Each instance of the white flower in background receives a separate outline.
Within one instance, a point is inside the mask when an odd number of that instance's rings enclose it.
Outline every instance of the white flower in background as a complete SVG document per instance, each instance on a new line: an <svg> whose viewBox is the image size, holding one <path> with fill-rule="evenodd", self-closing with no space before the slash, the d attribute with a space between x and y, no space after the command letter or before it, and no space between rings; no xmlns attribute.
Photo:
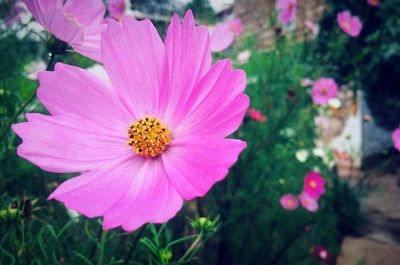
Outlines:
<svg viewBox="0 0 400 265"><path fill-rule="evenodd" d="M247 80L247 84L256 84L258 80L258 77L254 76L250 77L248 77Z"/></svg>
<svg viewBox="0 0 400 265"><path fill-rule="evenodd" d="M241 52L240 52L237 57L237 60L239 64L246 64L248 62L251 55L251 51L249 50L245 50Z"/></svg>
<svg viewBox="0 0 400 265"><path fill-rule="evenodd" d="M341 107L341 103L340 99L336 98L332 99L331 98L328 102L328 105L333 108L339 108Z"/></svg>
<svg viewBox="0 0 400 265"><path fill-rule="evenodd" d="M87 70L101 79L109 84L111 84L111 81L105 69L102 65L98 64L94 64L94 65L88 68L87 69Z"/></svg>
<svg viewBox="0 0 400 265"><path fill-rule="evenodd" d="M307 160L309 156L309 152L305 149L301 149L297 151L295 155L297 160L302 163L303 163Z"/></svg>
<svg viewBox="0 0 400 265"><path fill-rule="evenodd" d="M314 147L313 151L312 151L314 155L318 157L323 157L321 158L325 157L325 151L321 148L317 148L319 147L315 148Z"/></svg>
<svg viewBox="0 0 400 265"><path fill-rule="evenodd" d="M80 214L74 210L70 209L67 208L67 213L70 218L70 219L74 220L75 223L78 223L79 222L79 218Z"/></svg>
<svg viewBox="0 0 400 265"><path fill-rule="evenodd" d="M300 81L300 86L303 87L309 87L313 85L314 84L313 80L312 80L309 78L305 78L301 80Z"/></svg>
<svg viewBox="0 0 400 265"><path fill-rule="evenodd" d="M282 130L281 129L280 133L282 136L291 137L295 136L296 134L295 130L291 128L287 128Z"/></svg>
<svg viewBox="0 0 400 265"><path fill-rule="evenodd" d="M24 67L24 73L27 79L33 80L37 80L38 73L46 70L46 64L44 61L40 60L37 60L33 61Z"/></svg>
<svg viewBox="0 0 400 265"><path fill-rule="evenodd" d="M316 116L314 119L315 125L319 128L323 130L325 130L329 128L329 119L327 117L320 115L321 116Z"/></svg>

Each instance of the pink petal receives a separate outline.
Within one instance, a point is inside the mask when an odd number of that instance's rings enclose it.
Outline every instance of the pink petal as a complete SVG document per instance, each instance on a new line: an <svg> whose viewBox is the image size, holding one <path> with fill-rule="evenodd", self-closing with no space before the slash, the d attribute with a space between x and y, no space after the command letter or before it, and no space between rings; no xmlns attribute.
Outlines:
<svg viewBox="0 0 400 265"><path fill-rule="evenodd" d="M100 50L101 42L101 33L107 29L107 24L103 23L104 24L100 24L84 28L83 35L83 41L75 43L70 43L74 50L87 57L98 62L102 62L101 55L101 48Z"/></svg>
<svg viewBox="0 0 400 265"><path fill-rule="evenodd" d="M111 80L116 92L125 106L127 106L137 119L147 115L154 116L158 116L158 101L163 67L164 53L164 45L152 23L148 20L138 21L129 16L125 16L122 20L122 24L114 20L110 20L108 28L102 35L102 59L107 72Z"/></svg>
<svg viewBox="0 0 400 265"><path fill-rule="evenodd" d="M72 114L84 119L90 120L105 127L113 128L122 133L126 133L128 125L133 121L133 116L127 111L109 86L103 81L89 71L65 64L57 63L54 72L43 72L39 74L40 86L37 93L39 99L42 103L52 115Z"/></svg>
<svg viewBox="0 0 400 265"><path fill-rule="evenodd" d="M103 0L67 0L64 5L63 11L69 13L78 21L81 26L85 27L89 25L92 25L101 23L104 17L106 9L102 1Z"/></svg>
<svg viewBox="0 0 400 265"><path fill-rule="evenodd" d="M56 9L61 9L63 4L63 0L24 0L25 3L28 9L39 23L46 28L47 28L48 25L46 25L43 19L43 14L47 11L55 12L53 11Z"/></svg>
<svg viewBox="0 0 400 265"><path fill-rule="evenodd" d="M126 183L124 195L107 210L104 214L104 219L103 228L110 229L121 225L125 230L130 231L134 230L146 223L162 223L167 221L174 216L175 216L182 206L183 200L169 181L162 163L161 159L144 159L143 168L134 170L128 170L130 178L130 183Z"/></svg>
<svg viewBox="0 0 400 265"><path fill-rule="evenodd" d="M133 153L130 147L126 142L128 137L121 132L106 128L89 120L79 119L78 117L70 115L62 116L50 116L39 114L27 114L28 122L21 123L12 125L12 129L23 139L23 143L18 147L17 151L18 155L41 167L44 170L52 172L80 172L89 170L111 159L114 159L128 153Z"/></svg>
<svg viewBox="0 0 400 265"><path fill-rule="evenodd" d="M246 143L238 140L228 139L208 139L204 138L195 138L184 140L175 140L172 145L162 156L162 158L166 171L171 182L184 199L189 200L199 196L204 196L213 185L218 181L222 180L227 174L229 169L237 160L238 156L242 150L246 147Z"/></svg>
<svg viewBox="0 0 400 265"><path fill-rule="evenodd" d="M217 62L207 74L196 86L186 104L181 107L181 113L185 114L184 116L177 114L173 133L176 138L197 135L220 136L225 137L237 129L240 125L249 105L249 99L246 95L242 93L246 85L246 80L245 73L240 70L233 70L229 60Z"/></svg>
<svg viewBox="0 0 400 265"><path fill-rule="evenodd" d="M128 155L104 164L99 167L81 175L70 179L61 184L49 197L49 199L56 199L64 203L66 207L74 210L89 217L94 217L103 215L109 209L128 191L129 187L134 181L136 172L139 172L143 165L144 159L131 153Z"/></svg>
<svg viewBox="0 0 400 265"><path fill-rule="evenodd" d="M204 76L211 66L211 57L209 41L209 35L208 31L204 26L196 27L193 16L191 11L187 11L181 25L177 16L175 14L168 29L165 43L168 68L167 76L164 81L168 84L164 85L161 91L160 100L162 107L165 111L164 117L167 121L176 115L181 106L189 97L196 83Z"/></svg>
<svg viewBox="0 0 400 265"><path fill-rule="evenodd" d="M234 33L231 31L226 23L219 23L211 30L210 37L211 51L213 52L217 52L222 51L226 49L230 46L231 46L234 40Z"/></svg>

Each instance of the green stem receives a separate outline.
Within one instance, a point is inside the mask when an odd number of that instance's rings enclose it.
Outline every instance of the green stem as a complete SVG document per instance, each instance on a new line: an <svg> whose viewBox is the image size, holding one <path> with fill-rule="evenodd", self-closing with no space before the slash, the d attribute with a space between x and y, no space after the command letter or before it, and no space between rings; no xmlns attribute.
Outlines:
<svg viewBox="0 0 400 265"><path fill-rule="evenodd" d="M137 244L143 233L147 225L144 225L137 233L135 237L131 247L128 253L128 254L125 259L123 265L128 265L129 262L132 257L133 254Z"/></svg>
<svg viewBox="0 0 400 265"><path fill-rule="evenodd" d="M99 253L98 263L99 265L103 265L104 263L104 256L105 246L107 239L107 235L108 231L106 230L104 230L101 236L100 246Z"/></svg>
<svg viewBox="0 0 400 265"><path fill-rule="evenodd" d="M2 131L1 130L0 137L0 141L3 141L4 138L11 127L12 124L15 123L15 122L20 114L25 110L28 105L32 102L36 95L36 90L34 90L30 96L28 98L14 114L11 118L7 123ZM47 66L46 71L49 71L54 69L55 59L55 53L50 53L50 58Z"/></svg>
<svg viewBox="0 0 400 265"><path fill-rule="evenodd" d="M201 232L196 239L191 245L189 248L179 260L178 262L179 264L183 264L187 258L193 254L199 246L201 243L202 236L203 236Z"/></svg>

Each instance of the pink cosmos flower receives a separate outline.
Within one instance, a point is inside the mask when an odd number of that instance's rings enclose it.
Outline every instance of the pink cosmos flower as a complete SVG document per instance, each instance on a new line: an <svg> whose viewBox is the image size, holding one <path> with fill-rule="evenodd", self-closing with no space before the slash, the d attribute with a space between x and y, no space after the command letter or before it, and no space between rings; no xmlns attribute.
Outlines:
<svg viewBox="0 0 400 265"><path fill-rule="evenodd" d="M313 103L317 105L327 106L330 99L336 98L338 87L335 81L331 78L322 77L314 83L311 93L312 97Z"/></svg>
<svg viewBox="0 0 400 265"><path fill-rule="evenodd" d="M288 210L293 210L297 208L299 203L297 197L291 194L285 194L287 195L283 195L280 200L280 203L282 207Z"/></svg>
<svg viewBox="0 0 400 265"><path fill-rule="evenodd" d="M346 151L340 151L336 149L335 148L334 153L335 157L339 160L344 161L348 161L350 159L349 156Z"/></svg>
<svg viewBox="0 0 400 265"><path fill-rule="evenodd" d="M292 23L296 16L297 8L297 0L277 0L276 5L276 9L277 9L279 13L279 17L278 18L281 24L288 24Z"/></svg>
<svg viewBox="0 0 400 265"><path fill-rule="evenodd" d="M301 202L302 207L311 212L316 212L319 206L317 200L304 191L299 195L300 204Z"/></svg>
<svg viewBox="0 0 400 265"><path fill-rule="evenodd" d="M248 110L248 114L250 118L254 120L262 123L267 121L267 117L260 112L253 108L252 108Z"/></svg>
<svg viewBox="0 0 400 265"><path fill-rule="evenodd" d="M397 128L392 134L392 140L396 149L400 151L400 128Z"/></svg>
<svg viewBox="0 0 400 265"><path fill-rule="evenodd" d="M319 32L319 25L314 23L311 21L310 20L306 20L304 23L305 27L310 31L313 36L317 36Z"/></svg>
<svg viewBox="0 0 400 265"><path fill-rule="evenodd" d="M251 55L251 51L249 50L245 50L241 52L240 52L237 57L238 63L240 64L244 64L248 62Z"/></svg>
<svg viewBox="0 0 400 265"><path fill-rule="evenodd" d="M344 32L350 36L355 37L359 35L361 31L362 27L362 24L358 16L352 16L350 12L348 11L343 11L337 14L337 20L340 27Z"/></svg>
<svg viewBox="0 0 400 265"><path fill-rule="evenodd" d="M234 37L242 33L243 28L242 23L240 19L236 19L238 20L234 20L223 23L219 23L212 29L210 31L211 51L213 52L217 52L222 51L226 49L230 46L231 46L234 40Z"/></svg>
<svg viewBox="0 0 400 265"><path fill-rule="evenodd" d="M101 32L105 30L107 26L103 21L105 11L105 7L101 0L82 1L82 0L65 0L65 4L63 0L24 0L29 10L38 22L48 31L58 39L69 44L74 50L96 61L101 61L100 46L100 38Z"/></svg>
<svg viewBox="0 0 400 265"><path fill-rule="evenodd" d="M109 0L108 5L107 3L107 8L111 17L118 20L121 20L126 11L130 9L131 3L130 5L130 0Z"/></svg>
<svg viewBox="0 0 400 265"><path fill-rule="evenodd" d="M188 10L181 24L177 15L173 16L164 43L150 20L136 21L133 17L125 16L121 23L111 19L107 29L102 35L101 47L104 66L111 81L111 85L84 69L60 63L56 64L55 71L39 73L38 98L51 115L28 113L26 122L13 125L13 129L23 140L17 151L19 155L37 165L44 170L54 172L83 172L78 176L70 179L61 184L48 198L62 201L65 206L89 217L103 216L103 228L108 229L120 226L129 232L147 223L163 223L173 217L181 208L183 201L205 195L215 183L225 178L229 169L236 161L241 151L246 147L246 143L239 140L225 138L239 127L249 105L249 97L243 93L246 85L245 71L233 70L230 60L221 60L212 66L208 28L196 25L192 13Z"/></svg>
<svg viewBox="0 0 400 265"><path fill-rule="evenodd" d="M380 5L380 0L367 0L368 4L372 6L377 7Z"/></svg>
<svg viewBox="0 0 400 265"><path fill-rule="evenodd" d="M304 184L303 188L304 192L316 200L323 194L325 193L325 189L324 187L325 183L325 179L323 178L319 172L311 171L305 176L304 180Z"/></svg>

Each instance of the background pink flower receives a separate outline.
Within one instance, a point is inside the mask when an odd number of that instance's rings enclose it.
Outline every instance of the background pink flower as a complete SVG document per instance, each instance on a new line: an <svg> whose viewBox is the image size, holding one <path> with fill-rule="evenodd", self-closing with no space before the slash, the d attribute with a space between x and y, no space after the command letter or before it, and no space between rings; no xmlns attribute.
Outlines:
<svg viewBox="0 0 400 265"><path fill-rule="evenodd" d="M305 27L310 31L313 36L317 36L319 33L319 25L309 20L306 20L304 23Z"/></svg>
<svg viewBox="0 0 400 265"><path fill-rule="evenodd" d="M278 11L278 18L281 24L288 24L292 23L296 16L297 8L297 0L277 0L276 5L276 7Z"/></svg>
<svg viewBox="0 0 400 265"><path fill-rule="evenodd" d="M47 171L64 173L83 172L78 176L70 179L61 184L48 198L62 201L65 206L89 217L103 216L103 228L108 229L120 226L129 232L147 223L163 223L173 217L182 207L183 201L205 195L215 183L225 178L230 168L237 160L246 143L239 140L226 138L240 126L249 104L249 98L244 93L247 79L243 70L233 70L230 60L221 60L212 66L208 29L201 26L196 26L192 13L188 10L181 24L176 14L171 20L164 43L150 20L136 21L133 17L125 16L120 23L111 19L107 30L103 33L101 46L104 66L112 84L104 81L85 69L58 63L53 72L43 72L39 74L38 98L51 115L27 113L27 122L12 125L13 130L24 140L17 151L19 155Z"/></svg>
<svg viewBox="0 0 400 265"><path fill-rule="evenodd" d="M67 43L76 51L96 61L101 61L100 46L100 33L105 30L107 26L103 22L105 11L105 6L101 0L81 1L83 0L67 0L64 4L63 0L24 0L29 10L38 22L48 31L58 39Z"/></svg>
<svg viewBox="0 0 400 265"><path fill-rule="evenodd" d="M287 195L283 195L280 200L280 203L282 207L289 210L293 210L297 208L299 203L297 197L291 194L285 194Z"/></svg>
<svg viewBox="0 0 400 265"><path fill-rule="evenodd" d="M396 149L400 151L400 128L397 128L392 134L392 140Z"/></svg>
<svg viewBox="0 0 400 265"><path fill-rule="evenodd" d="M304 191L300 194L299 198L300 202L302 206L302 207L311 212L316 212L319 207L318 204L317 200L315 199Z"/></svg>
<svg viewBox="0 0 400 265"><path fill-rule="evenodd" d="M120 20L127 10L129 10L131 6L130 0L109 0L107 6L108 11L110 16L115 19Z"/></svg>
<svg viewBox="0 0 400 265"><path fill-rule="evenodd" d="M343 11L337 14L337 20L340 27L345 33L353 37L355 37L359 35L362 29L362 24L358 16L352 16L350 12L348 11Z"/></svg>
<svg viewBox="0 0 400 265"><path fill-rule="evenodd" d="M320 245L317 245L312 247L312 255L319 260L323 261L325 264L329 264L332 260L333 257L330 251L325 247Z"/></svg>
<svg viewBox="0 0 400 265"><path fill-rule="evenodd" d="M262 123L267 121L267 117L260 112L253 108L252 108L248 110L248 114L250 118L259 122L263 122Z"/></svg>
<svg viewBox="0 0 400 265"><path fill-rule="evenodd" d="M327 106L330 99L336 98L338 87L335 81L331 78L321 77L323 78L318 79L314 84L311 92L313 103L318 105Z"/></svg>
<svg viewBox="0 0 400 265"><path fill-rule="evenodd" d="M304 179L304 182L303 191L316 200L323 194L325 193L325 189L324 187L325 183L325 179L323 178L319 172L311 171L309 172L308 172Z"/></svg>
<svg viewBox="0 0 400 265"><path fill-rule="evenodd" d="M211 50L213 52L217 52L222 51L226 49L230 46L231 46L234 40L234 37L238 35L242 32L243 28L242 23L240 19L236 19L238 20L234 20L223 23L219 23L215 25L215 27L210 30L210 34Z"/></svg>
<svg viewBox="0 0 400 265"><path fill-rule="evenodd" d="M249 50L245 50L241 52L240 52L237 57L238 62L239 64L243 64L247 63L251 55L251 51Z"/></svg>
<svg viewBox="0 0 400 265"><path fill-rule="evenodd" d="M368 4L372 6L377 7L379 6L381 1L379 0L367 0Z"/></svg>

